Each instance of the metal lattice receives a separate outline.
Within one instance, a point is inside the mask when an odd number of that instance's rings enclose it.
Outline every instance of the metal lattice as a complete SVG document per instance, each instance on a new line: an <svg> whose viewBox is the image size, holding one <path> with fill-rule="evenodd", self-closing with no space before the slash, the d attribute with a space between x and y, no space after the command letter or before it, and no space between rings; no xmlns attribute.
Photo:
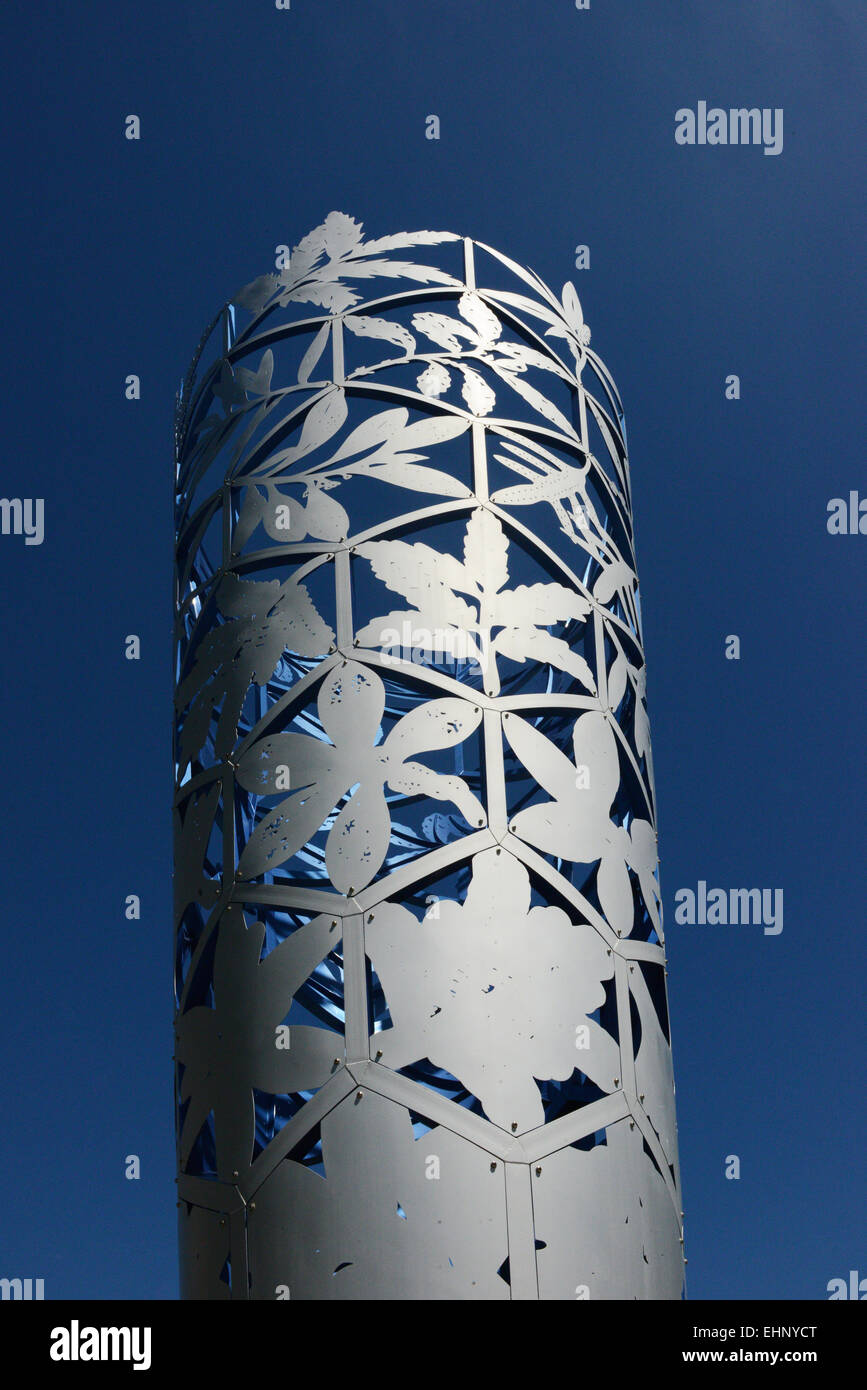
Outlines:
<svg viewBox="0 0 867 1390"><path fill-rule="evenodd" d="M442 232L409 233L364 242L360 223L334 212L293 250L286 268L247 285L211 327L180 393L177 416L177 622L176 975L182 1285L185 1296L213 1298L679 1298L683 1273L675 1122L657 866L654 793L622 407L614 383L593 350L573 284L558 298L538 277L487 246Z"/></svg>

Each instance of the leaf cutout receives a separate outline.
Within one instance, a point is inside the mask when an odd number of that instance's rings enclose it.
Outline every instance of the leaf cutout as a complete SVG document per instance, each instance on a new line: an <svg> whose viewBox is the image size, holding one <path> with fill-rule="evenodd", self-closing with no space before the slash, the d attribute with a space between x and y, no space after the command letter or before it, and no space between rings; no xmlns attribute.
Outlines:
<svg viewBox="0 0 867 1390"><path fill-rule="evenodd" d="M389 251L402 249L418 245L432 245L447 241L453 241L462 239L458 235L450 232L434 231L417 231L415 232L401 233L381 238L365 243L362 248L364 254L378 254Z"/></svg>
<svg viewBox="0 0 867 1390"><path fill-rule="evenodd" d="M575 590L556 583L546 583L519 587L497 597L494 606L495 622L511 627L548 626L560 621L586 619L591 610L590 602Z"/></svg>
<svg viewBox="0 0 867 1390"><path fill-rule="evenodd" d="M608 674L608 706L612 712L616 711L619 707L626 690L628 670L628 662L623 652L619 650Z"/></svg>
<svg viewBox="0 0 867 1390"><path fill-rule="evenodd" d="M451 377L447 369L440 362L433 362L417 377L417 386L422 393L431 398L437 398L450 388L451 382Z"/></svg>
<svg viewBox="0 0 867 1390"><path fill-rule="evenodd" d="M622 936L627 936L631 933L634 923L634 903L630 878L626 864L620 855L613 853L603 856L597 875L597 892L603 913L610 926Z"/></svg>
<svg viewBox="0 0 867 1390"><path fill-rule="evenodd" d="M478 508L471 516L467 524L463 549L465 565L486 593L493 595L507 583L509 577L507 556L509 542L497 517L484 508Z"/></svg>
<svg viewBox="0 0 867 1390"><path fill-rule="evenodd" d="M597 579L593 591L595 599L602 604L607 604L613 597L616 591L621 588L630 588L635 578L635 574L629 565L623 560L619 560L607 565Z"/></svg>
<svg viewBox="0 0 867 1390"><path fill-rule="evenodd" d="M337 433L347 418L348 410L345 394L341 387L327 392L312 405L305 418L300 439L295 449L287 452L294 454L294 459L299 459L325 443Z"/></svg>
<svg viewBox="0 0 867 1390"><path fill-rule="evenodd" d="M384 319L360 316L344 316L344 325L356 336L380 339L403 348L408 357L414 353L416 344L414 336L402 325Z"/></svg>
<svg viewBox="0 0 867 1390"><path fill-rule="evenodd" d="M313 371L320 359L328 342L331 329L331 322L326 322L321 327L309 345L302 358L298 371L298 384L307 384Z"/></svg>
<svg viewBox="0 0 867 1390"><path fill-rule="evenodd" d="M563 284L562 299L564 314L570 327L578 333L584 326L583 313L574 283L570 281Z"/></svg>
<svg viewBox="0 0 867 1390"><path fill-rule="evenodd" d="M591 693L596 694L596 684L591 670L585 659L578 653L573 651L566 642L546 632L535 629L528 632L508 627L498 634L493 643L494 652L523 664L528 659L552 666L569 674Z"/></svg>
<svg viewBox="0 0 867 1390"><path fill-rule="evenodd" d="M372 278L378 276L386 278L405 278L421 283L432 283L448 286L454 286L458 283L453 276L434 267L411 262L379 260L366 261L354 259L340 262L334 271L353 278Z"/></svg>
<svg viewBox="0 0 867 1390"><path fill-rule="evenodd" d="M464 655L480 661L488 694L499 693L499 678L495 659L498 651L520 662L532 653L568 672L595 694L595 682L586 662L562 640L540 630L561 619L583 620L590 608L586 598L558 584L524 585L513 591L503 589L508 580L508 539L497 517L482 507L472 513L465 530L463 564L451 555L439 553L423 543L380 541L364 543L357 548L359 554L370 561L375 575L393 591L404 596L416 611L392 612L367 624L358 637L370 645L393 646L396 639L382 637L383 632L398 630L402 647L408 645L403 628L427 630L429 641L409 640L414 649ZM461 593L480 604L479 612L457 597ZM491 640L492 628L503 625L506 632ZM459 628L462 639L450 632Z"/></svg>
<svg viewBox="0 0 867 1390"><path fill-rule="evenodd" d="M272 272L256 278L246 285L234 295L231 302L245 309L254 315L259 313L279 289L279 283L278 276Z"/></svg>
<svg viewBox="0 0 867 1390"><path fill-rule="evenodd" d="M210 723L211 713L222 700L223 706L217 730L215 749L218 757L227 755L234 743L237 723L251 681L264 685L271 678L285 649L303 656L321 656L336 639L332 629L322 620L305 586L293 576L282 585L277 581L247 581L230 574L225 576L217 593L218 606L228 621L212 629L198 646L192 670L179 685L176 700L179 711L192 704L183 724L182 751L184 767L202 745Z"/></svg>
<svg viewBox="0 0 867 1390"><path fill-rule="evenodd" d="M490 413L496 403L496 397L494 392L481 376L462 362L455 364L462 373L464 379L461 394L472 412L478 417L484 416Z"/></svg>
<svg viewBox="0 0 867 1390"><path fill-rule="evenodd" d="M497 346L499 350L508 356L515 364L515 371L531 367L550 372L571 384L574 379L574 374L570 373L563 368L559 362L552 357L520 343L504 342L499 342ZM501 363L507 370L511 369L511 362Z"/></svg>
<svg viewBox="0 0 867 1390"><path fill-rule="evenodd" d="M501 336L502 325L499 319L476 293L468 291L458 300L458 309L462 316L470 323L477 333L480 346L489 347Z"/></svg>
<svg viewBox="0 0 867 1390"><path fill-rule="evenodd" d="M619 784L619 765L616 742L606 719L600 712L589 711L578 718L573 729L574 765L555 745L528 722L512 714L503 722L507 739L531 777L554 798L551 802L533 805L515 814L513 822L515 833L544 852L587 865L610 855L624 859L623 851L629 845L627 834L612 823L609 812ZM607 872L616 879L616 866Z"/></svg>
<svg viewBox="0 0 867 1390"><path fill-rule="evenodd" d="M411 797L422 795L456 805L467 823L475 829L481 828L488 822L483 805L462 779L451 775L437 773L425 766L413 761L409 761L389 774L389 783L394 790Z"/></svg>
<svg viewBox="0 0 867 1390"><path fill-rule="evenodd" d="M328 736L337 747L343 746L348 752L359 745L373 747L377 739L385 706L385 689L377 672L355 662L348 662L342 666L329 672L322 683L317 701L320 720Z"/></svg>
<svg viewBox="0 0 867 1390"><path fill-rule="evenodd" d="M281 544L296 543L304 539L307 534L305 509L299 500L281 492L272 486L269 490L269 500L264 510L263 519L264 527L270 538Z"/></svg>
<svg viewBox="0 0 867 1390"><path fill-rule="evenodd" d="M408 490L454 498L466 498L472 496L470 488L457 479L439 470L408 463L402 459L398 460L366 463L353 466L352 471L365 474L373 479L402 487Z"/></svg>
<svg viewBox="0 0 867 1390"><path fill-rule="evenodd" d="M336 778L307 791L300 791L272 810L259 822L240 856L237 871L239 878L249 880L277 867L296 854L319 829L339 799L341 792Z"/></svg>
<svg viewBox="0 0 867 1390"><path fill-rule="evenodd" d="M390 843L390 816L385 794L385 783L409 796L425 795L457 805L462 813L484 818L482 806L460 778L443 775L406 759L414 752L453 746L468 737L481 718L480 710L470 716L468 703L460 700L440 701L415 708L394 726L385 745L378 743L386 691L377 673L353 661L330 671L319 689L319 717L331 744L309 735L275 734L251 745L240 760L239 781L251 791L277 791L276 769L283 764L305 784L265 815L254 830L240 858L238 875L247 880L280 865L299 851L344 796L351 791L328 835L325 866L339 891L363 888L378 873Z"/></svg>
<svg viewBox="0 0 867 1390"><path fill-rule="evenodd" d="M498 376L527 401L536 411L573 440L577 440L578 436L573 425L551 401L517 374L506 370L496 364L492 364Z"/></svg>
<svg viewBox="0 0 867 1390"><path fill-rule="evenodd" d="M402 760L412 753L450 748L464 742L479 726L482 720L482 711L460 698L446 698L428 702L411 710L398 722L386 741L385 750L389 757L397 756Z"/></svg>
<svg viewBox="0 0 867 1390"><path fill-rule="evenodd" d="M235 523L232 530L232 552L237 555L242 551L250 537L262 520L266 503L266 499L255 486L248 486L245 490L244 499L240 509L238 519Z"/></svg>
<svg viewBox="0 0 867 1390"><path fill-rule="evenodd" d="M274 358L272 349L267 349L264 353L259 366L255 372L243 367L236 368L236 378L244 391L255 396L267 395L270 391L274 365Z"/></svg>
<svg viewBox="0 0 867 1390"><path fill-rule="evenodd" d="M497 303L501 303L522 313L531 315L552 326L559 325L562 316L548 305L523 295L508 291L498 290L489 290L485 293ZM556 304L556 299L551 301Z"/></svg>
<svg viewBox="0 0 867 1390"><path fill-rule="evenodd" d="M345 894L367 884L379 870L387 853L391 836L391 819L381 784L362 785L343 808L329 835L326 847L326 866L330 879L338 891Z"/></svg>
<svg viewBox="0 0 867 1390"><path fill-rule="evenodd" d="M354 429L334 455L328 461L329 465L394 439L405 425L408 418L408 411L403 406L382 411L364 421Z"/></svg>
<svg viewBox="0 0 867 1390"><path fill-rule="evenodd" d="M423 602L430 591L444 585L459 592L474 595L478 594L478 585L462 564L452 556L438 552L423 542L385 541L375 541L359 544L357 553L370 561L374 574L390 589L406 598L416 606Z"/></svg>
<svg viewBox="0 0 867 1390"><path fill-rule="evenodd" d="M289 789L293 794L340 774L334 747L330 743L298 733L284 732L261 738L239 758L236 770L236 779L244 789L259 796L270 796ZM289 787L282 785L288 775ZM281 769L288 769L288 773L281 773Z"/></svg>
<svg viewBox="0 0 867 1390"><path fill-rule="evenodd" d="M474 347L479 343L475 330L462 323L458 319L432 312L413 314L411 322L416 331L426 336L449 352L454 353L461 351L460 337L466 338Z"/></svg>
<svg viewBox="0 0 867 1390"><path fill-rule="evenodd" d="M333 211L327 216L323 225L323 248L330 259L334 260L348 255L360 247L362 239L362 224L351 217L338 211Z"/></svg>
<svg viewBox="0 0 867 1390"><path fill-rule="evenodd" d="M307 489L304 515L307 532L313 537L322 540L339 542L344 541L349 532L350 524L347 512L324 488L313 483Z"/></svg>

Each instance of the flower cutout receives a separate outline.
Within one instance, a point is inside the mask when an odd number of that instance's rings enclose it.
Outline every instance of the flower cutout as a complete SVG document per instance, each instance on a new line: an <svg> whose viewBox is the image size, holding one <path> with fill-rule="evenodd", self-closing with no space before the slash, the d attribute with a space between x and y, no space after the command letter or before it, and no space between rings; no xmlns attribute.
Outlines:
<svg viewBox="0 0 867 1390"><path fill-rule="evenodd" d="M544 1124L544 1108L537 1080L568 1079L578 1067L606 1092L614 1091L620 1067L618 1043L590 1015L606 1001L604 980L612 978L613 963L602 936L585 923L574 924L560 907L532 907L528 870L514 856L491 850L476 855L464 904L440 899L420 923L398 904L381 905L365 928L366 948L385 991L393 1027L374 1035L383 1064L397 1069L423 1057L452 1073L480 1101L489 1119L511 1133ZM585 1030L578 1050L577 1029Z"/></svg>
<svg viewBox="0 0 867 1390"><path fill-rule="evenodd" d="M629 830L612 822L609 811L620 787L618 745L609 721L603 713L590 710L577 719L573 729L574 764L555 745L528 722L511 713L504 724L509 743L532 778L554 798L548 802L534 804L518 812L510 823L515 834L544 852L572 862L591 864L599 861L597 892L603 913L614 930L628 936L634 926L634 904L628 866L637 873L648 912L658 933L660 929L655 872L657 863L655 831L648 820L634 819Z"/></svg>
<svg viewBox="0 0 867 1390"><path fill-rule="evenodd" d="M391 820L384 786L407 797L426 796L455 804L474 829L487 823L483 806L460 777L439 773L410 758L414 753L452 747L464 741L479 726L482 712L461 699L434 700L408 711L380 744L385 691L378 674L357 663L349 662L325 676L318 697L319 718L326 738L282 732L259 740L239 760L237 779L249 791L268 796L290 787L293 793L267 814L256 827L240 859L238 874L243 879L251 879L291 858L321 826L345 793L352 793L331 827L326 845L326 865L332 882L340 892L357 891L371 881L385 860L391 836Z"/></svg>

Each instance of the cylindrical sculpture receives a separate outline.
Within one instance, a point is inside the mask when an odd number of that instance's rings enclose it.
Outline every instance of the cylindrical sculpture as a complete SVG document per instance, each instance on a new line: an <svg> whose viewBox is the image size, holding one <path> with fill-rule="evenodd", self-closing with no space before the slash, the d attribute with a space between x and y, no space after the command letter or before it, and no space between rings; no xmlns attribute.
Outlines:
<svg viewBox="0 0 867 1390"><path fill-rule="evenodd" d="M364 240L361 224L336 211L226 307L205 336L179 395L176 426L177 576L176 1039L182 1295L210 1299L668 1299L681 1297L683 1278L679 1180L657 862L654 791L623 417L615 384L591 347L573 284L558 297L534 274L482 243L435 231Z"/></svg>

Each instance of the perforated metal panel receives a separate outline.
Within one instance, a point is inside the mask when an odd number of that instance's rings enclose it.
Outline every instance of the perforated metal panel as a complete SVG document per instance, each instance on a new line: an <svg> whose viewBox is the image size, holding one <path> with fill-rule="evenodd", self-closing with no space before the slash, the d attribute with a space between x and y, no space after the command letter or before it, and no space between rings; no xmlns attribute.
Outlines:
<svg viewBox="0 0 867 1390"><path fill-rule="evenodd" d="M354 219L334 212L293 250L288 266L242 289L207 332L177 400L176 1028L182 1294L200 1298L313 1299L680 1298L683 1272L679 1185L657 860L654 789L623 415L615 384L593 350L573 284L556 295L535 275L487 246L443 232L406 233L367 241Z"/></svg>

